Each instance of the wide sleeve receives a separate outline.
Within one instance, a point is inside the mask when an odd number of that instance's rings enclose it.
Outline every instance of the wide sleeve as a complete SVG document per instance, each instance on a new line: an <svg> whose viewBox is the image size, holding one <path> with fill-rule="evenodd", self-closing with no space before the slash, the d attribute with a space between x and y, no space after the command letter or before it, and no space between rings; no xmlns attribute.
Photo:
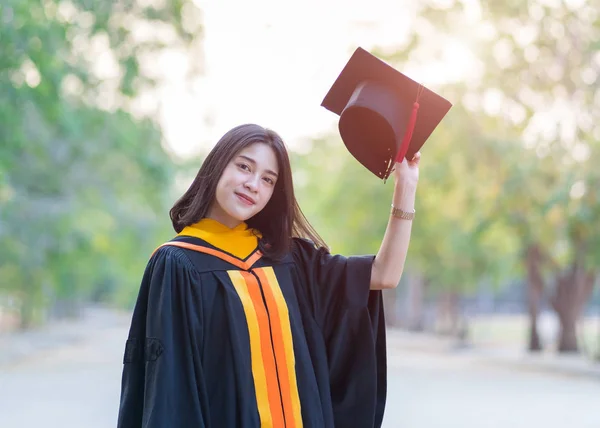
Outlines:
<svg viewBox="0 0 600 428"><path fill-rule="evenodd" d="M201 329L202 310L201 299L198 295L199 276L181 249L163 246L152 258L146 268L133 314L131 326L125 347L120 404L118 419L118 428L177 428L190 427L201 428L207 426L207 402L200 359L202 342Z"/></svg>
<svg viewBox="0 0 600 428"><path fill-rule="evenodd" d="M335 426L351 426L359 428L381 427L386 397L386 381L387 371L385 326L382 291L370 291L371 270L374 259L374 255L345 257L340 255L333 255L324 249L317 249L309 240L295 239L292 253L312 303L315 318L321 327L326 346Z"/></svg>

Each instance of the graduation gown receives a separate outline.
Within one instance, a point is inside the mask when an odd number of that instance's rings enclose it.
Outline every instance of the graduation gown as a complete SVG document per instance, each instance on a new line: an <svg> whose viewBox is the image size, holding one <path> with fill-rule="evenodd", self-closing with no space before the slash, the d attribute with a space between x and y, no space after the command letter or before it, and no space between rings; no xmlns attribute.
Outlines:
<svg viewBox="0 0 600 428"><path fill-rule="evenodd" d="M255 251L243 260L221 250L198 238L179 236L159 248L152 256L144 273L125 348L118 428L247 428L270 427L280 428L381 427L386 396L386 356L384 316L381 291L369 291L373 255L346 257L331 254L306 240L294 238L291 252L276 264Z"/></svg>

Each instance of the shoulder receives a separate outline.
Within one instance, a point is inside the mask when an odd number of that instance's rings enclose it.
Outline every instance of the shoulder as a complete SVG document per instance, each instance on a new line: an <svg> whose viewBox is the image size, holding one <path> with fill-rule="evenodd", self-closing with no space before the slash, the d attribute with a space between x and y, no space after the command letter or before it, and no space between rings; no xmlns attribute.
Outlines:
<svg viewBox="0 0 600 428"><path fill-rule="evenodd" d="M160 246L153 252L148 263L148 268L153 268L158 266L162 266L166 268L177 269L187 269L194 270L194 265L190 260L184 249L171 245L167 243Z"/></svg>
<svg viewBox="0 0 600 428"><path fill-rule="evenodd" d="M328 248L319 246L310 240L302 238L293 238L292 249L292 254L296 263L306 267L308 266L331 269L336 269L340 268L344 269L348 266L352 267L362 265L370 268L375 257L373 254L347 256L337 253L332 254Z"/></svg>
<svg viewBox="0 0 600 428"><path fill-rule="evenodd" d="M341 256L331 254L328 248L319 246L309 239L301 238L293 238L292 243L292 255L296 263L304 267L320 265L324 263L328 263L331 259L337 260L343 257Z"/></svg>
<svg viewBox="0 0 600 428"><path fill-rule="evenodd" d="M292 250L299 249L310 251L322 251L327 253L330 251L325 247L319 246L309 239L297 237L292 237Z"/></svg>
<svg viewBox="0 0 600 428"><path fill-rule="evenodd" d="M303 248L307 249L311 248L315 249L317 247L316 246L314 242L310 240L305 238L293 237L292 240L292 251Z"/></svg>
<svg viewBox="0 0 600 428"><path fill-rule="evenodd" d="M314 242L308 239L304 238L296 237L292 238L291 251L294 256L304 255L321 254L325 254L329 253L327 248L317 246Z"/></svg>
<svg viewBox="0 0 600 428"><path fill-rule="evenodd" d="M147 313L157 317L164 311L169 319L176 313L170 311L174 305L179 305L183 302L188 300L193 303L195 308L200 307L200 300L190 298L191 290L197 289L202 282L200 276L184 251L180 248L163 244L154 251L150 257L143 276L138 297L138 304L142 305ZM181 311L177 311L179 316Z"/></svg>
<svg viewBox="0 0 600 428"><path fill-rule="evenodd" d="M142 282L142 287L148 287L150 294L162 293L166 290L178 290L177 292L187 289L190 285L200 283L200 275L184 250L177 247L166 245L161 245L152 254L145 269Z"/></svg>

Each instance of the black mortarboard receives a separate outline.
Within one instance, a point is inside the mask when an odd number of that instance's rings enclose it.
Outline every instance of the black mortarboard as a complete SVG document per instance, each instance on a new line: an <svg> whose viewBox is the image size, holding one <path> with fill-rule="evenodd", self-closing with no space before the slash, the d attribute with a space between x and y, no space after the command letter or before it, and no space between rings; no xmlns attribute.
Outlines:
<svg viewBox="0 0 600 428"><path fill-rule="evenodd" d="M326 95L321 105L340 116L338 127L343 141L350 153L362 164L373 173L384 180L389 176L395 160L401 162L405 157L411 159L422 146L452 106L450 102L401 73L363 49L358 47Z"/></svg>

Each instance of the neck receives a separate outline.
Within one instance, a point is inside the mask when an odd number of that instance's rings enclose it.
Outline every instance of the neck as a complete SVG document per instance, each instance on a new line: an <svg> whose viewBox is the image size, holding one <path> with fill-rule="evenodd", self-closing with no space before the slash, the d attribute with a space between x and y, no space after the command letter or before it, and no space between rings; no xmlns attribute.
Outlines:
<svg viewBox="0 0 600 428"><path fill-rule="evenodd" d="M216 221L229 228L233 229L240 225L243 222L223 213L222 210L215 209L215 206L212 206L206 216L206 217Z"/></svg>

